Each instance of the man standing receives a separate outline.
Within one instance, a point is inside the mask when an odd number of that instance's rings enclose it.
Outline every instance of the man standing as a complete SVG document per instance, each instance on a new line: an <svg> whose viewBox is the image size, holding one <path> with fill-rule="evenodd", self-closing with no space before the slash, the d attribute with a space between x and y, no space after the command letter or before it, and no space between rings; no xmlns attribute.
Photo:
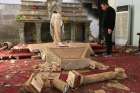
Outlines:
<svg viewBox="0 0 140 93"><path fill-rule="evenodd" d="M101 5L100 4L102 10L104 14L103 27L105 39L106 46L107 50L106 49L107 55L111 55L112 53L112 43L113 45L112 40L112 33L114 29L115 26L116 14L115 10L111 7L109 5L107 2L102 2Z"/></svg>

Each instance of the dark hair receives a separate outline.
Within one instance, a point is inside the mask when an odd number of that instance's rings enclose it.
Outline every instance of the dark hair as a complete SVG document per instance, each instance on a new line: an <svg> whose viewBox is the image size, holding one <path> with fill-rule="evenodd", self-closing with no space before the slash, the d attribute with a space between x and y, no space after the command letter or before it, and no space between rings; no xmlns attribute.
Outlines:
<svg viewBox="0 0 140 93"><path fill-rule="evenodd" d="M53 13L57 13L57 11L53 11Z"/></svg>
<svg viewBox="0 0 140 93"><path fill-rule="evenodd" d="M101 4L105 5L109 5L108 2L109 1L102 1Z"/></svg>

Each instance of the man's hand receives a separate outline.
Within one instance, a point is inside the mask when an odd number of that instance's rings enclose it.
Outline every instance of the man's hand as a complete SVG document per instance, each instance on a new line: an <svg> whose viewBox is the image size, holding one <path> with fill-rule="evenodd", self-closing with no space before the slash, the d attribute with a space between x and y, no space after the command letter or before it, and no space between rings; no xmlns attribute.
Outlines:
<svg viewBox="0 0 140 93"><path fill-rule="evenodd" d="M108 29L108 34L111 34L112 32L112 30L110 29Z"/></svg>

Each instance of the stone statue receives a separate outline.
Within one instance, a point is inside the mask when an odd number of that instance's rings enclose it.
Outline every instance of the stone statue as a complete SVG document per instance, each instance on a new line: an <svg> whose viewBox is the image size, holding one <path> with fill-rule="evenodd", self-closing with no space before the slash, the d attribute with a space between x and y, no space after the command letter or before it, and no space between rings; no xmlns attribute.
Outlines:
<svg viewBox="0 0 140 93"><path fill-rule="evenodd" d="M60 1L62 0L48 0L47 2L48 8L48 12L50 19L53 12L54 11L60 12L61 10L61 2Z"/></svg>
<svg viewBox="0 0 140 93"><path fill-rule="evenodd" d="M57 44L61 43L62 39L61 41L63 29L63 24L62 17L60 13L56 11L55 10L52 14L50 22L51 33L52 39L53 37L53 41L56 45Z"/></svg>

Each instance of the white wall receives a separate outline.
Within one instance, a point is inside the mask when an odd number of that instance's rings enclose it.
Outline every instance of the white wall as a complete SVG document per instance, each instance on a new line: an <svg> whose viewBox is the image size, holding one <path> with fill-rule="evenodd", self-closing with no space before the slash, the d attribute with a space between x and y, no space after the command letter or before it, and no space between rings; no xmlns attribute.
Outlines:
<svg viewBox="0 0 140 93"><path fill-rule="evenodd" d="M132 0L116 0L118 6L119 4L120 6L123 5L127 5L132 3Z"/></svg>
<svg viewBox="0 0 140 93"><path fill-rule="evenodd" d="M139 32L140 34L140 0L134 0L133 5L134 3L134 24L133 28L134 26L133 31L134 31L133 36L133 43L134 45L138 45L139 36L138 38L137 33Z"/></svg>
<svg viewBox="0 0 140 93"><path fill-rule="evenodd" d="M139 11L140 7L140 0L117 0L117 6L124 5L132 5L133 7L133 14L134 12L133 16L134 14L133 19L133 31L132 29L133 35L133 44L134 46L138 46L139 37L137 35L138 32L140 32L140 22L139 24L140 20L140 9Z"/></svg>
<svg viewBox="0 0 140 93"><path fill-rule="evenodd" d="M116 8L116 0L109 0L109 5L113 7L115 10Z"/></svg>
<svg viewBox="0 0 140 93"><path fill-rule="evenodd" d="M20 4L21 2L21 0L0 0L0 3L11 4Z"/></svg>

